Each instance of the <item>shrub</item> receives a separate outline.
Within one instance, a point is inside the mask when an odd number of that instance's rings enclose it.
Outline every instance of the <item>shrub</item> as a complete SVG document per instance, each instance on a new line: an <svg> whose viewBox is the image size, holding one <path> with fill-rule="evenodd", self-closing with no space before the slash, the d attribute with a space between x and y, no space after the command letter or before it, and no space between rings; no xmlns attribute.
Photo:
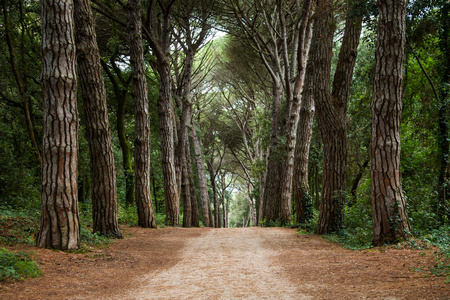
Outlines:
<svg viewBox="0 0 450 300"><path fill-rule="evenodd" d="M35 261L33 261L27 253L21 252L14 253L4 248L0 248L0 280L4 280L9 278L13 279L17 279L21 280L27 277L38 277L41 272L40 268L37 266Z"/></svg>

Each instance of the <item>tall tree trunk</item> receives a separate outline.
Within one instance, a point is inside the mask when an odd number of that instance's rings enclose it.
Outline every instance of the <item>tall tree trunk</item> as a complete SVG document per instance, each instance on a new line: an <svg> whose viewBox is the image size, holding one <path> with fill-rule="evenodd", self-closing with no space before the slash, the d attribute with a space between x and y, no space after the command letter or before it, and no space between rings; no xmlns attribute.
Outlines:
<svg viewBox="0 0 450 300"><path fill-rule="evenodd" d="M176 135L174 110L172 100L172 85L170 63L169 59L170 55L170 38L171 34L170 15L172 6L176 0L169 1L150 1L147 8L148 14L145 20L145 35L156 58L156 65L159 76L159 97L157 103L158 113L160 121L161 152L166 208L166 217L165 224L172 226L179 226L180 222L179 218L180 198L176 172L175 149ZM154 6L159 4L159 10Z"/></svg>
<svg viewBox="0 0 450 300"><path fill-rule="evenodd" d="M406 38L405 30L406 24L406 0L377 0L379 14L378 19L377 47L375 55L375 69L373 98L372 105L372 129L371 162L372 207L373 223L373 244L377 246L406 237L410 231L410 227L405 208L405 200L402 192L400 162L400 136L402 104L402 90L404 49Z"/></svg>
<svg viewBox="0 0 450 300"><path fill-rule="evenodd" d="M162 168L164 180L164 186L166 205L166 224L172 226L179 226L179 198L177 184L177 178L175 170L175 153L174 144L175 140L174 123L175 118L173 111L172 96L170 74L170 66L166 57L163 63L158 64L158 68L160 76L160 94L157 102L158 112L160 119L161 151L162 153Z"/></svg>
<svg viewBox="0 0 450 300"><path fill-rule="evenodd" d="M194 175L192 169L191 155L189 141L188 139L188 144L186 147L186 164L189 166L187 170L188 170L189 184L191 200L192 220L192 226L195 227L200 227L199 218L199 213L196 194L195 184L194 179Z"/></svg>
<svg viewBox="0 0 450 300"><path fill-rule="evenodd" d="M315 89L314 99L316 104L319 127L322 135L324 156L322 182L322 190L318 230L319 235L341 230L343 223L343 210L345 201L346 177L347 145L346 118L348 99L360 36L362 19L356 12L353 1L348 12L344 31L344 35L334 78L332 95L330 92L330 82L333 39L335 27L333 1L329 0L319 1L316 13L320 18L315 19L314 32L315 42L312 51L311 60L316 69L313 78Z"/></svg>
<svg viewBox="0 0 450 300"><path fill-rule="evenodd" d="M314 69L312 65L308 64L305 82L305 88L303 92L302 103L300 113L300 118L297 133L297 138L295 150L294 170L293 179L293 196L296 212L296 223L305 223L311 220L313 216L313 209L312 198L309 193L308 174L308 167L309 153L311 142L315 109L313 96L312 73Z"/></svg>
<svg viewBox="0 0 450 300"><path fill-rule="evenodd" d="M182 168L182 187L181 187L183 199L183 227L191 227L192 225L192 205L191 201L192 201L190 184L189 175L189 171L190 165L187 164L186 155L186 151L185 151L187 147L183 147L183 149L185 153L185 155L183 155ZM187 131L187 128L184 129Z"/></svg>
<svg viewBox="0 0 450 300"><path fill-rule="evenodd" d="M209 199L207 183L205 173L203 155L200 141L197 135L193 120L192 121L191 127L192 139L194 147L198 175L199 177L200 192L202 208L202 213L204 225L207 227L213 227L209 212L210 210L210 199Z"/></svg>
<svg viewBox="0 0 450 300"><path fill-rule="evenodd" d="M42 84L44 109L42 181L41 216L41 225L37 240L37 247L61 249L77 249L80 245L80 232L77 195L77 164L78 142L78 117L76 97L76 66L73 11L73 0L42 0L41 4L42 40Z"/></svg>
<svg viewBox="0 0 450 300"><path fill-rule="evenodd" d="M87 0L74 0L74 14L76 29L76 49L79 76L86 122L87 139L89 144L91 163L92 185L93 223L93 231L97 233L122 238L118 223L116 183L116 178L110 126L108 116L105 90L99 52L96 39L95 26L90 4Z"/></svg>
<svg viewBox="0 0 450 300"><path fill-rule="evenodd" d="M313 6L313 1L305 0L301 12L302 16L299 37L299 43L297 56L298 60L297 64L298 72L296 77L290 112L287 121L284 167L281 178L280 185L281 219L283 223L290 224L291 220L292 179L294 171L294 157L297 134L297 129L302 99L302 95L307 67L307 62L311 41L312 30L310 17Z"/></svg>
<svg viewBox="0 0 450 300"><path fill-rule="evenodd" d="M154 215L151 198L150 177L150 121L148 109L149 109L146 78L145 75L145 67L142 44L141 27L141 4L140 0L129 0L128 4L129 6L128 14L130 37L130 62L133 75L133 95L135 103L135 171L136 193L136 201L138 213L138 225L145 228L155 228L157 227Z"/></svg>
<svg viewBox="0 0 450 300"><path fill-rule="evenodd" d="M264 191L263 208L263 220L270 223L276 221L280 215L280 184L282 159L281 155L281 151L279 143L279 136L280 118L281 108L282 86L281 81L275 81L274 79L273 84L272 124L270 151L268 156L267 169Z"/></svg>
<svg viewBox="0 0 450 300"><path fill-rule="evenodd" d="M219 201L217 188L216 177L213 166L213 158L212 161L208 162L208 168L210 175L211 185L213 192L213 196L214 216L214 224L215 228L221 228L220 211L220 205Z"/></svg>

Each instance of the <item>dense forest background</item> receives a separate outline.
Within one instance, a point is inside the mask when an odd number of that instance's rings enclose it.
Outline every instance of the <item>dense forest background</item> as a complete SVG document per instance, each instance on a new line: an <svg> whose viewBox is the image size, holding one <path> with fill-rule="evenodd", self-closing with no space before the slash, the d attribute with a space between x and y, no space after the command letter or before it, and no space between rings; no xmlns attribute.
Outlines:
<svg viewBox="0 0 450 300"><path fill-rule="evenodd" d="M372 119L371 106L373 98L378 11L375 1L331 1L332 39L331 72L328 78L331 82L345 48L346 22L358 25L360 39L354 46L354 68L350 68L347 107L342 122L347 144L343 188L339 188L337 223L331 228L321 224L321 202L324 198L323 178L325 134L319 111L324 108L314 91L317 86L313 74L320 68L310 62L321 60L314 57L318 52L310 19L316 22L326 19L324 10L308 8L306 4L313 1L231 1L163 0L142 2L142 41L150 131L150 171L148 182L155 222L159 225L232 227L237 226L299 226L313 232L325 233L338 232L338 238L355 247L367 247L373 242L370 163ZM403 110L401 116L401 187L411 234L415 236L445 235L450 232L449 164L450 122L449 93L450 21L448 1L409 1L407 8L402 90ZM18 212L40 218L41 208L42 149L44 112L41 82L42 58L41 6L37 0L2 0L0 24L0 205L3 213ZM119 223L142 225L135 199L136 92L133 88L134 73L130 57L132 34L130 34L130 4L120 0L95 0L87 2L92 8L103 76L117 187L116 197ZM95 202L93 169L90 155L88 110L79 87L77 100L79 109L77 197L83 230L91 231ZM293 161L290 178L298 188L290 187L286 204L278 203L279 211L266 210L276 188L269 184L281 181L287 168L272 169L271 163L283 161L290 150ZM288 108L295 104L295 80L302 70L304 78L303 101L298 103L299 125L290 126L288 121L293 114ZM300 131L309 129L310 144L298 145ZM173 178L166 169L170 163L167 140L172 140ZM297 133L297 147L286 147L293 140L285 128ZM279 96L279 123L274 125L275 100ZM311 46L308 64L292 57L304 55ZM274 136L276 130L287 134ZM303 165L296 160L303 156Z"/></svg>

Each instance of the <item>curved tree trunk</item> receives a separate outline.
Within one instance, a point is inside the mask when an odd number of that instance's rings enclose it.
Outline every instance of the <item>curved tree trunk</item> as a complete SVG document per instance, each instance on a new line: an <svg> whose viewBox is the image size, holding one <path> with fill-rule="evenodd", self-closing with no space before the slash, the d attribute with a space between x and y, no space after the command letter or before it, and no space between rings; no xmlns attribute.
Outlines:
<svg viewBox="0 0 450 300"><path fill-rule="evenodd" d="M351 5L347 16L342 44L333 81L333 91L330 95L331 63L335 25L333 1L329 0L319 1L316 13L320 18L315 19L314 30L314 45L311 51L311 59L316 71L313 76L315 91L314 98L317 110L317 116L323 142L324 160L323 165L322 190L320 211L317 234L324 234L339 231L343 224L343 211L345 200L346 178L347 145L346 118L348 99L360 36L362 19Z"/></svg>
<svg viewBox="0 0 450 300"><path fill-rule="evenodd" d="M130 62L133 75L133 95L135 102L135 165L136 201L138 213L138 225L145 228L157 228L152 205L150 184L150 121L148 109L149 109L146 78L144 68L145 66L143 54L141 30L141 4L140 0L128 0L129 12L128 12L130 36Z"/></svg>
<svg viewBox="0 0 450 300"><path fill-rule="evenodd" d="M402 90L404 49L406 38L405 30L406 24L406 1L379 0L377 3L379 12L375 71L372 107L372 129L371 162L372 207L373 223L373 244L377 246L406 237L410 231L410 227L405 208L405 200L402 192L400 162L400 137L402 102Z"/></svg>
<svg viewBox="0 0 450 300"><path fill-rule="evenodd" d="M41 224L36 246L41 247L67 250L80 248L80 231L78 211L77 186L78 121L78 117L76 97L76 67L73 12L73 0L41 0L42 24L42 84L44 108L42 182L41 215Z"/></svg>
<svg viewBox="0 0 450 300"><path fill-rule="evenodd" d="M105 90L99 52L96 39L95 26L90 4L87 0L74 0L76 32L76 39L78 70L82 93L83 105L86 121L87 138L89 145L91 162L92 184L93 224L93 232L122 238L118 223L116 183L116 176L110 126L108 116Z"/></svg>

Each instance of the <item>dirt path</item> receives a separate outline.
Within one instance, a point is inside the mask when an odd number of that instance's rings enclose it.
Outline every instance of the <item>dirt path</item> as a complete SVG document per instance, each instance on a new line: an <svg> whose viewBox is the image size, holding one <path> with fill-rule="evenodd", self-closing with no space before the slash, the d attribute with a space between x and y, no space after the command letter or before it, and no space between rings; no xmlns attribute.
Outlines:
<svg viewBox="0 0 450 300"><path fill-rule="evenodd" d="M354 251L343 249L316 236L294 234L296 230L282 228L200 229L167 228L155 230L128 228L128 238L115 242L108 249L97 250L84 254L73 254L42 249L34 249L44 274L41 278L13 283L3 283L0 292L0 298L23 299L450 299L450 284L445 284L445 278L425 277L423 272L412 272L417 268L429 266L432 262L432 251L402 250L377 248L364 251Z"/></svg>

